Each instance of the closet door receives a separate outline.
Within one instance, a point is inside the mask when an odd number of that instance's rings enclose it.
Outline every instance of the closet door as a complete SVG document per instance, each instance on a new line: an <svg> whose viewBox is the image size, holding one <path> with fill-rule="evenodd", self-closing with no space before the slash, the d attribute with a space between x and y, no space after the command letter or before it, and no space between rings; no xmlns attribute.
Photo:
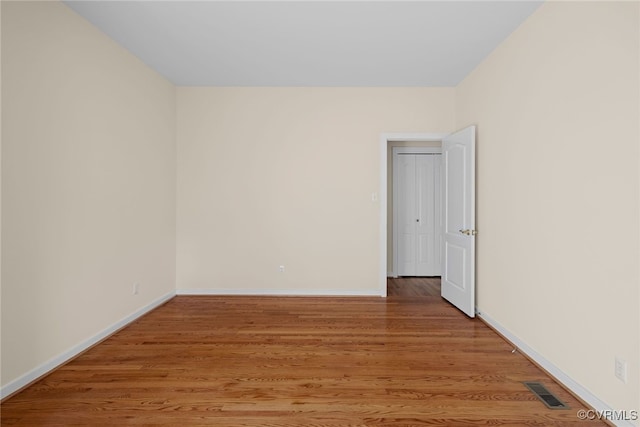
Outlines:
<svg viewBox="0 0 640 427"><path fill-rule="evenodd" d="M417 208L416 185L416 155L410 154L401 154L398 157L397 167L398 189L398 228L398 242L397 246L398 254L398 276L416 276L416 240Z"/></svg>
<svg viewBox="0 0 640 427"><path fill-rule="evenodd" d="M396 176L398 181L396 186L398 207L397 212L397 247L398 255L397 276L440 276L441 227L440 198L440 155L428 154L399 154L395 164L398 169Z"/></svg>
<svg viewBox="0 0 640 427"><path fill-rule="evenodd" d="M416 203L416 261L415 276L429 276L434 275L435 261L435 242L436 238L435 233L435 192L434 155L415 155L416 173L415 193Z"/></svg>

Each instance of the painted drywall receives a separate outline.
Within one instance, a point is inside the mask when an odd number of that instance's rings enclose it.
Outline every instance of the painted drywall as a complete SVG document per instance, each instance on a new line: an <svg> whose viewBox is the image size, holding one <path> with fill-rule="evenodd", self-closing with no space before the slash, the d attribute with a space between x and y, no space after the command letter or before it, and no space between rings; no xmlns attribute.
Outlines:
<svg viewBox="0 0 640 427"><path fill-rule="evenodd" d="M378 294L380 201L372 201L372 194L379 191L379 134L394 132L447 132L453 130L454 88L182 88L177 90L178 201L177 264L177 289L237 293L344 294Z"/></svg>
<svg viewBox="0 0 640 427"><path fill-rule="evenodd" d="M456 126L478 125L477 166L477 307L611 407L620 410L638 410L640 401L639 342L639 191L639 19L637 2L548 2L539 9L456 88ZM614 377L614 359L617 355L628 362L628 380L625 384Z"/></svg>
<svg viewBox="0 0 640 427"><path fill-rule="evenodd" d="M59 2L2 2L2 207L2 386L6 385L107 328L160 297L175 290L175 87ZM139 282L139 295L132 295L133 282Z"/></svg>

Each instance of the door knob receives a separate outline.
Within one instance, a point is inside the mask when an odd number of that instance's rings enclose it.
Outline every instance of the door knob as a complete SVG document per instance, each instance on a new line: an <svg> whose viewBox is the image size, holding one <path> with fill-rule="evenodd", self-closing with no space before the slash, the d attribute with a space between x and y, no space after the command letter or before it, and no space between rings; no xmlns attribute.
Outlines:
<svg viewBox="0 0 640 427"><path fill-rule="evenodd" d="M476 230L464 229L466 230L459 230L460 233L470 236L474 236L478 233L477 232Z"/></svg>

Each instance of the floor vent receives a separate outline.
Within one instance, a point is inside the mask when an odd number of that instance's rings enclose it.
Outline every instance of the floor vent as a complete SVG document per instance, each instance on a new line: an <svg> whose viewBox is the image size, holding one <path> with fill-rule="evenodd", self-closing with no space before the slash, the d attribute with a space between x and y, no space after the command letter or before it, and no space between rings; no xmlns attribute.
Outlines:
<svg viewBox="0 0 640 427"><path fill-rule="evenodd" d="M569 409L569 406L562 402L539 382L524 382L523 384L541 400L548 408L553 409Z"/></svg>

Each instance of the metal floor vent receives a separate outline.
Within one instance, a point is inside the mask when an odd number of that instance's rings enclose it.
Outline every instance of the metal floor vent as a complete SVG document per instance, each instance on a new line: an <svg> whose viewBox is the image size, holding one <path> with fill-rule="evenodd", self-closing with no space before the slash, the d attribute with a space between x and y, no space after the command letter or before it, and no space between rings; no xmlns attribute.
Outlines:
<svg viewBox="0 0 640 427"><path fill-rule="evenodd" d="M541 384L540 382L523 382L523 384L539 398L548 408L553 409L569 409L569 406L561 401Z"/></svg>

